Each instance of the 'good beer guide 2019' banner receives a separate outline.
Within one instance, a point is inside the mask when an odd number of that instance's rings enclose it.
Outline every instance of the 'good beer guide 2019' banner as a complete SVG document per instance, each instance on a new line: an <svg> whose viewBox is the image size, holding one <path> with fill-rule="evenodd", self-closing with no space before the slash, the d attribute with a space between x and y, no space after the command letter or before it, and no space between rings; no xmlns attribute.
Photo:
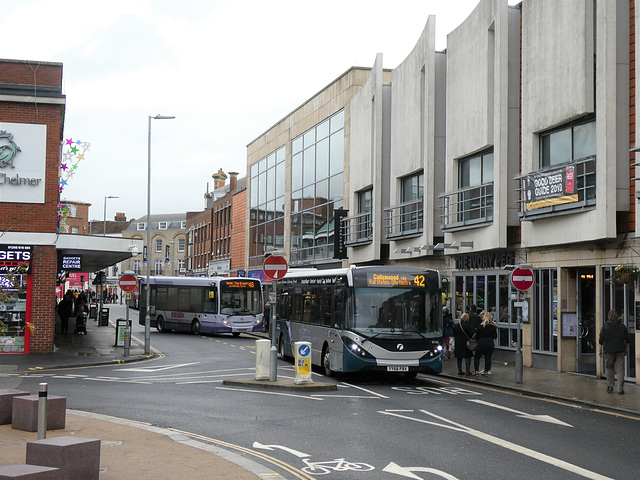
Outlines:
<svg viewBox="0 0 640 480"><path fill-rule="evenodd" d="M529 174L525 179L526 209L531 210L548 206L570 203L578 201L578 195L575 190L575 166L569 165L557 169Z"/></svg>

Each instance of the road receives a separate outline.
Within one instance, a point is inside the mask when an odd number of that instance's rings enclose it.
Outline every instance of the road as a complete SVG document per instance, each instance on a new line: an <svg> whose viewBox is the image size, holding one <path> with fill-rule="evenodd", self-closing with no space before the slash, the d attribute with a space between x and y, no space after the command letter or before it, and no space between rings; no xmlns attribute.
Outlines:
<svg viewBox="0 0 640 480"><path fill-rule="evenodd" d="M318 393L256 390L221 385L224 378L251 377L255 371L254 336L199 336L151 331L151 345L165 354L156 360L123 365L24 374L16 387L33 391L42 380L48 382L50 393L66 395L68 408L106 414L184 431L203 439L214 439L227 448L246 452L260 463L272 457L301 471L299 478L374 479L430 478L465 479L561 478L622 479L637 478L640 463L635 451L640 441L640 418L617 415L573 405L532 398L447 378L420 375L411 382L400 376L344 376L331 379L313 374L317 381L337 383L338 391ZM278 376L293 376L292 364L279 361ZM134 316L134 337L145 337ZM295 478L283 472L283 478Z"/></svg>

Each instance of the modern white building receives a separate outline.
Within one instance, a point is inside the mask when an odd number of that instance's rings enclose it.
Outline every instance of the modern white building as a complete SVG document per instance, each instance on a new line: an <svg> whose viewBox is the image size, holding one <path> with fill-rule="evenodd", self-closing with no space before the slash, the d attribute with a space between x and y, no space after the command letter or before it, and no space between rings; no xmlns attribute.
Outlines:
<svg viewBox="0 0 640 480"><path fill-rule="evenodd" d="M448 35L446 51L435 51L436 17L429 17L414 47L394 70L383 69L383 54L372 55L372 68L352 68L248 145L249 207L247 245L248 266L258 274L267 247L283 248L291 265L386 264L422 266L440 269L449 281L448 303L457 316L474 304L492 313L499 326L496 357L512 362L519 330L522 334L524 365L600 376L605 368L597 352L598 335L610 309L619 312L635 341L625 364L627 380L636 382L640 356L634 348L640 338L640 282L619 273L640 263L636 176L635 86L635 2L568 0L559 2L528 0L511 7L506 0L480 0L472 13ZM522 300L510 283L509 274L515 265L531 266L535 281Z"/></svg>

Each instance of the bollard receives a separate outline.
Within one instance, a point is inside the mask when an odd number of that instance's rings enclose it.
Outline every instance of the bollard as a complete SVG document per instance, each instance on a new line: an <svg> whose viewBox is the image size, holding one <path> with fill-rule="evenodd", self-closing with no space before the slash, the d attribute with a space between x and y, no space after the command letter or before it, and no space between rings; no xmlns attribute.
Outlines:
<svg viewBox="0 0 640 480"><path fill-rule="evenodd" d="M46 439L47 419L47 397L48 393L47 389L48 385L47 383L40 383L39 386L38 411L37 430L37 439L39 440Z"/></svg>

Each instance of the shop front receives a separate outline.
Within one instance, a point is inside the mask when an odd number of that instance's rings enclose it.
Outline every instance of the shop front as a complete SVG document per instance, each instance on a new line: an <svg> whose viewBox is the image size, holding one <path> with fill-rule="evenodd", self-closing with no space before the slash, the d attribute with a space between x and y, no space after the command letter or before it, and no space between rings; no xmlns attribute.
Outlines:
<svg viewBox="0 0 640 480"><path fill-rule="evenodd" d="M29 353L29 344L31 330L30 307L30 301L32 286L31 264L32 260L32 246L24 245L0 245L0 353Z"/></svg>

